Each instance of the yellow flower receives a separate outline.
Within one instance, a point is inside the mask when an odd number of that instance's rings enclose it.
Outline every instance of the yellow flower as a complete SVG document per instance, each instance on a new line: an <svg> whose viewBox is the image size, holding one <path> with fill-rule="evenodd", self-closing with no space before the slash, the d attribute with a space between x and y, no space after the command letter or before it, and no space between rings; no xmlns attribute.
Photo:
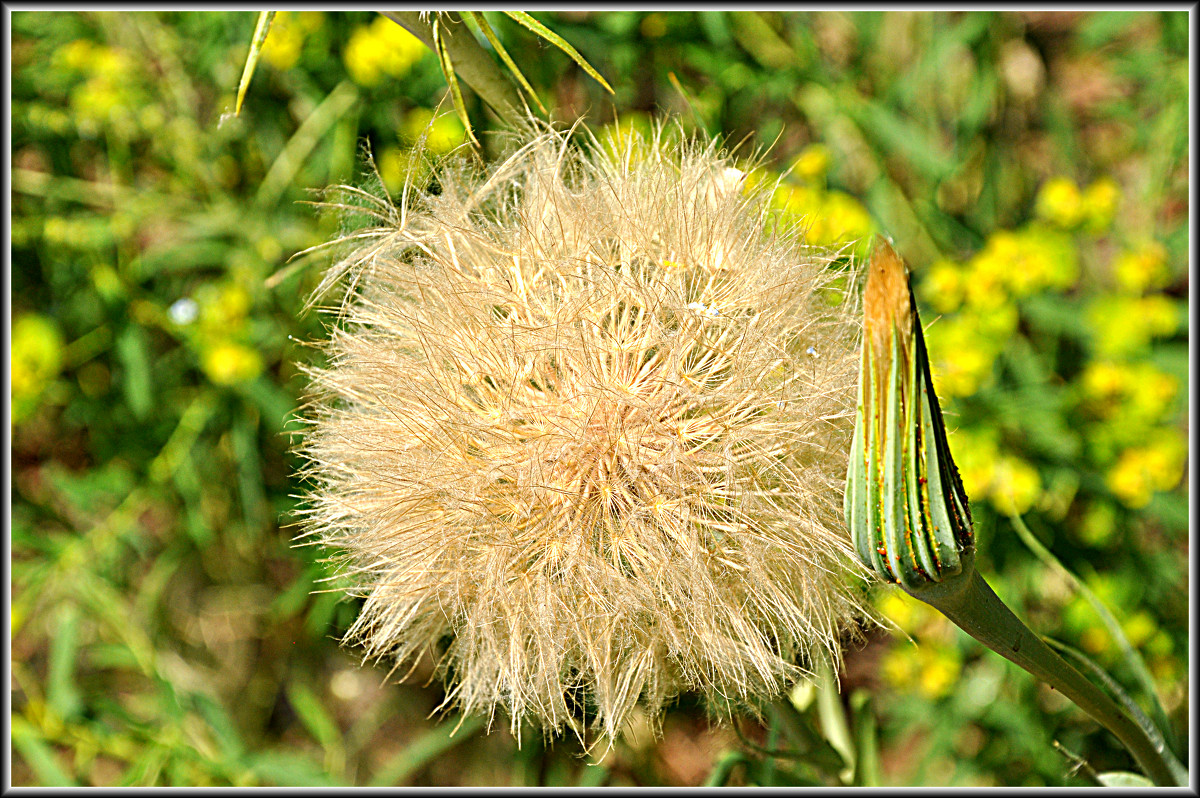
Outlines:
<svg viewBox="0 0 1200 798"><path fill-rule="evenodd" d="M1145 610L1139 610L1128 618L1121 626L1128 641L1134 648L1140 648L1152 638L1158 630L1157 625L1152 616Z"/></svg>
<svg viewBox="0 0 1200 798"><path fill-rule="evenodd" d="M276 13L262 49L262 58L273 67L281 71L289 69L298 62L304 43L304 29L296 15L286 10Z"/></svg>
<svg viewBox="0 0 1200 798"><path fill-rule="evenodd" d="M966 287L966 275L960 266L948 260L939 260L931 266L922 283L923 294L933 309L939 313L949 313L959 308L964 299Z"/></svg>
<svg viewBox="0 0 1200 798"><path fill-rule="evenodd" d="M15 424L26 417L36 404L37 399L48 384L59 374L62 364L63 338L57 326L51 318L35 314L27 314L20 317L12 326L10 374L12 397L12 420Z"/></svg>
<svg viewBox="0 0 1200 798"><path fill-rule="evenodd" d="M1110 361L1094 361L1088 364L1080 378L1080 384L1084 393L1088 398L1104 402L1121 397L1128 393L1133 383L1134 376L1130 367L1124 364Z"/></svg>
<svg viewBox="0 0 1200 798"><path fill-rule="evenodd" d="M1116 464L1108 473L1106 480L1108 487L1124 504L1132 509L1138 509L1147 505L1155 491L1169 490L1177 484L1182 476L1187 457L1187 445L1174 430L1159 430L1148 445L1131 447L1122 453Z"/></svg>
<svg viewBox="0 0 1200 798"><path fill-rule="evenodd" d="M242 327L252 304L252 297L246 288L237 283L227 281L221 284L206 284L197 291L196 298L200 308L200 326L204 333L211 336L229 336Z"/></svg>
<svg viewBox="0 0 1200 798"><path fill-rule="evenodd" d="M1037 216L1065 229L1071 229L1078 225L1083 218L1084 210L1081 194L1076 184L1067 177L1055 177L1047 181L1038 193L1035 206Z"/></svg>
<svg viewBox="0 0 1200 798"><path fill-rule="evenodd" d="M1083 193L1082 201L1084 224L1087 229L1094 232L1099 232L1105 230L1112 224L1120 198L1120 190L1116 182L1108 177L1101 177L1089 185Z"/></svg>
<svg viewBox="0 0 1200 798"><path fill-rule="evenodd" d="M999 455L999 447L994 433L974 433L963 428L954 433L950 440L951 446L967 497L986 495L991 486L996 465Z"/></svg>
<svg viewBox="0 0 1200 798"><path fill-rule="evenodd" d="M86 71L91 65L100 46L87 39L77 39L57 48L52 57L52 63L56 66L79 72Z"/></svg>
<svg viewBox="0 0 1200 798"><path fill-rule="evenodd" d="M823 181L828 170L831 160L831 155L828 147L820 143L809 145L803 149L793 161L792 173L801 180L816 183Z"/></svg>
<svg viewBox="0 0 1200 798"><path fill-rule="evenodd" d="M780 184L775 190L771 198L772 206L782 211L785 217L811 225L816 215L821 209L822 195L820 191L812 187L797 185L785 182ZM810 229L809 238L812 241L815 237Z"/></svg>
<svg viewBox="0 0 1200 798"><path fill-rule="evenodd" d="M1006 455L1001 458L994 469L992 482L989 492L989 497L993 505L1001 512L1007 514L1023 514L1029 510L1040 496L1042 487L1040 476L1033 466L1017 457Z"/></svg>
<svg viewBox="0 0 1200 798"><path fill-rule="evenodd" d="M923 641L919 646L901 645L889 650L880 666L884 679L901 692L914 692L929 700L936 700L949 694L961 675L961 656L955 647Z"/></svg>
<svg viewBox="0 0 1200 798"><path fill-rule="evenodd" d="M830 191L826 193L813 226L821 232L814 237L813 243L821 245L830 245L838 242L866 240L874 230L872 219L864 206L856 199L850 195L839 191Z"/></svg>
<svg viewBox="0 0 1200 798"><path fill-rule="evenodd" d="M395 78L403 77L429 51L421 41L403 28L386 17L379 16L368 26L358 28L353 32L343 54L344 62L353 79L361 85L371 87L377 85L385 74Z"/></svg>
<svg viewBox="0 0 1200 798"><path fill-rule="evenodd" d="M1068 288L1077 281L1079 274L1078 254L1073 240L1070 235L1039 224L1030 224L1019 234L1025 258L1019 263L1014 265L1014 270L1023 270L1037 275L1037 280L1030 290L1039 290L1046 286L1061 290Z"/></svg>
<svg viewBox="0 0 1200 798"><path fill-rule="evenodd" d="M961 659L956 648L945 646L926 646L922 648L922 663L919 682L919 691L924 698L934 700L948 695L957 682L961 672Z"/></svg>
<svg viewBox="0 0 1200 798"><path fill-rule="evenodd" d="M884 617L897 625L902 632L910 635L914 634L924 619L924 610L925 605L919 604L907 594L897 590L879 591L876 601L876 607Z"/></svg>
<svg viewBox="0 0 1200 798"><path fill-rule="evenodd" d="M652 127L651 117L644 112L634 111L620 115L614 122L603 127L598 134L598 138L604 146L614 151L618 151L624 147L628 146L629 142L643 138L648 134Z"/></svg>
<svg viewBox="0 0 1200 798"><path fill-rule="evenodd" d="M450 112L444 112L435 117L432 110L425 108L413 108L407 112L402 126L401 135L408 142L415 145L423 135L427 136L423 147L435 154L445 154L463 143L466 139L465 129L456 115Z"/></svg>
<svg viewBox="0 0 1200 798"><path fill-rule="evenodd" d="M1161 294L1144 297L1116 296L1099 296L1091 302L1086 313L1086 321L1092 333L1096 349L1101 356L1114 357L1134 354L1145 349L1153 338L1168 336L1175 333L1180 323L1180 317L1174 300Z"/></svg>
<svg viewBox="0 0 1200 798"><path fill-rule="evenodd" d="M229 341L220 341L205 348L202 357L202 368L212 382L219 385L231 385L251 381L261 373L263 368L262 358L259 352L240 343Z"/></svg>
<svg viewBox="0 0 1200 798"><path fill-rule="evenodd" d="M1167 267L1167 251L1161 243L1154 241L1148 241L1136 249L1124 252L1116 258L1113 268L1113 275L1119 287L1126 291L1137 294L1150 290L1161 288L1169 282L1170 273Z"/></svg>
<svg viewBox="0 0 1200 798"><path fill-rule="evenodd" d="M974 394L991 376L995 354L987 343L981 339L975 320L968 317L959 316L940 320L927 331L927 339L937 394L942 397L967 396Z"/></svg>

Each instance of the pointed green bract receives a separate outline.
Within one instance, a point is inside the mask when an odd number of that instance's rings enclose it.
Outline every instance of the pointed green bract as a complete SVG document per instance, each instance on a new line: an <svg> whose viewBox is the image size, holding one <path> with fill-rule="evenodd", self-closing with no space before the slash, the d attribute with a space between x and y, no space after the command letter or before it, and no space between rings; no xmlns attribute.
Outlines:
<svg viewBox="0 0 1200 798"><path fill-rule="evenodd" d="M874 314L911 325L911 329L900 329L890 320L886 338L891 343L885 352L876 351L873 336L867 335L862 351L858 408L845 496L845 512L859 557L888 582L898 583L910 591L962 572L962 555L973 549L973 534L968 502L949 450L942 415L934 392L927 353L916 307L909 291L905 298L908 313Z"/></svg>

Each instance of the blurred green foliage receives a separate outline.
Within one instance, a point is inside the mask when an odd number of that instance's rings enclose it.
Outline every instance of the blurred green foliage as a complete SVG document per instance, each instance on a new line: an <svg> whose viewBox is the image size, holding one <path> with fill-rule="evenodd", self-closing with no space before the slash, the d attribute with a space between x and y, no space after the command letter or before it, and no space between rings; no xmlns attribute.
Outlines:
<svg viewBox="0 0 1200 798"><path fill-rule="evenodd" d="M435 58L390 21L370 13L280 12L239 118L229 114L256 16L250 12L16 12L12 12L12 783L29 785L762 784L1084 784L1052 741L1102 770L1132 767L1125 752L1082 713L896 590L879 592L879 606L899 627L847 652L841 699L819 680L733 728L711 726L687 695L668 716L660 739L636 727L607 756L527 734L519 751L504 722L484 736L485 721L429 718L443 696L426 667L400 686L337 645L357 607L322 591L320 552L292 545L298 459L289 450L305 386L298 366L320 356L304 343L326 335L322 315L301 312L324 261L289 256L336 236L339 224L300 202L331 183L366 180L359 142L368 142L385 186L400 187L417 137L438 157L464 142ZM541 13L535 16L576 48L616 89L611 97L560 52L497 13L487 18L557 120L640 126L652 115L679 114L686 125L769 150L765 170L791 171L774 199L781 213L806 217L813 240L833 244L885 231L912 265L956 458L973 501L983 572L1035 629L1085 651L1139 698L1137 675L1089 603L1019 541L1004 514L1017 510L1058 558L1111 608L1157 684L1176 751L1187 751L1188 661L1187 319L1188 271L1188 12L615 12ZM479 132L498 127L475 97L466 100Z"/></svg>

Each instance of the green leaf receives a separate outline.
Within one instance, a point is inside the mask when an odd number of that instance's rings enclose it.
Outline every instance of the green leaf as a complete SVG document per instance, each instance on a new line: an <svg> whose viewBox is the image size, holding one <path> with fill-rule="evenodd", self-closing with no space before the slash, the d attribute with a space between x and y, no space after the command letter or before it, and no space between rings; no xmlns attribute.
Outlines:
<svg viewBox="0 0 1200 798"><path fill-rule="evenodd" d="M738 751L734 750L726 753L716 764L706 780L703 786L708 787L716 787L725 786L732 774L734 768L740 765L746 766L748 762L744 755Z"/></svg>
<svg viewBox="0 0 1200 798"><path fill-rule="evenodd" d="M418 771L426 766L442 754L470 738L482 729L484 724L483 719L477 716L471 716L458 723L449 719L406 745L398 755L380 769L370 781L369 786L375 787L388 786L400 786Z"/></svg>
<svg viewBox="0 0 1200 798"><path fill-rule="evenodd" d="M850 697L854 746L857 753L857 761L854 771L853 786L876 787L881 784L881 764L879 754L878 730L869 691L860 688L855 690Z"/></svg>
<svg viewBox="0 0 1200 798"><path fill-rule="evenodd" d="M256 193L254 202L261 208L271 208L275 206L319 142L354 105L358 99L358 92L351 80L342 80L302 123L273 162Z"/></svg>
<svg viewBox="0 0 1200 798"><path fill-rule="evenodd" d="M65 721L75 717L83 706L76 680L75 668L79 653L78 645L79 619L78 606L69 602L62 606L57 614L54 634L50 638L49 663L47 681L47 704Z"/></svg>
<svg viewBox="0 0 1200 798"><path fill-rule="evenodd" d="M816 704L822 732L831 745L840 755L844 762L845 769L854 772L857 758L854 743L838 691L837 678L830 663L824 659L820 659L817 664L817 683Z"/></svg>
<svg viewBox="0 0 1200 798"><path fill-rule="evenodd" d="M77 782L59 763L57 754L38 734L34 727L21 716L13 715L11 722L11 745L34 773L39 783L30 786L76 786Z"/></svg>
<svg viewBox="0 0 1200 798"><path fill-rule="evenodd" d="M204 694L197 693L192 695L191 699L212 730L221 749L222 758L229 764L236 762L243 756L245 749L238 729L223 706L211 697Z"/></svg>
<svg viewBox="0 0 1200 798"><path fill-rule="evenodd" d="M539 36L557 47L565 53L588 74L598 82L611 94L615 94L615 92L597 71L568 43L552 31L547 28L527 13L521 12L503 11L505 15L527 28Z"/></svg>
<svg viewBox="0 0 1200 798"><path fill-rule="evenodd" d="M116 342L117 354L123 366L124 374L123 384L126 400L136 419L141 421L147 418L154 404L151 375L149 349L143 329L135 324L129 324L122 332Z"/></svg>
<svg viewBox="0 0 1200 798"><path fill-rule="evenodd" d="M261 11L259 15L255 30L237 91L234 115L239 115L247 89L261 54L262 48L264 44L276 11Z"/></svg>
<svg viewBox="0 0 1200 798"><path fill-rule="evenodd" d="M431 27L434 49L444 76L449 86L454 107L469 139L476 148L480 146L474 134L457 79L452 61L441 34L440 18L435 18Z"/></svg>
<svg viewBox="0 0 1200 798"><path fill-rule="evenodd" d="M1154 682L1142 658L1129 642L1118 622L1091 589L1062 564L1031 532L1020 517L1014 514L1009 516L1015 530L1022 541L1041 561L1063 576L1071 587L1079 591L1093 608L1122 653L1124 661L1135 675L1146 698L1150 701L1155 724L1167 734L1171 734L1171 730L1158 696Z"/></svg>
<svg viewBox="0 0 1200 798"><path fill-rule="evenodd" d="M1146 777L1136 773L1125 771L1111 771L1097 774L1102 785L1108 787L1131 787L1138 788L1155 787L1154 783Z"/></svg>
<svg viewBox="0 0 1200 798"><path fill-rule="evenodd" d="M547 113L546 109L535 91L527 81L523 74L508 53L490 25L481 12L463 12L465 16L475 22L493 47L503 62L510 70L521 86L532 98L542 112Z"/></svg>
<svg viewBox="0 0 1200 798"><path fill-rule="evenodd" d="M1163 759L1179 784L1186 784L1188 780L1187 772L1174 756L1166 744L1159 728L1147 718L1142 710L1115 680L1095 662L1081 652L1063 643L1048 638L1044 638L1048 644L1073 658L1105 685L1112 694L1116 696L1126 710L1160 752Z"/></svg>
<svg viewBox="0 0 1200 798"><path fill-rule="evenodd" d="M314 760L301 754L288 751L264 751L254 756L250 764L251 772L269 786L300 787L326 787L341 786Z"/></svg>
<svg viewBox="0 0 1200 798"><path fill-rule="evenodd" d="M290 682L286 689L288 699L304 727L327 751L338 749L342 747L342 735L336 723L326 710L319 696L304 682Z"/></svg>

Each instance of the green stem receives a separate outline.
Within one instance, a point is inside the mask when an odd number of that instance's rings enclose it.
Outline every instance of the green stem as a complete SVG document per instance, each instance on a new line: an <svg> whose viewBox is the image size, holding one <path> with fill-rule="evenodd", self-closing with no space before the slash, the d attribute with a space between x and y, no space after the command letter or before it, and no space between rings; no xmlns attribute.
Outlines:
<svg viewBox="0 0 1200 798"><path fill-rule="evenodd" d="M1146 732L1107 695L1064 660L1017 618L973 567L964 567L961 576L927 586L911 594L938 609L953 622L981 643L1057 689L1115 735L1133 755L1145 773L1159 786L1178 786L1160 750L1148 736Z"/></svg>

